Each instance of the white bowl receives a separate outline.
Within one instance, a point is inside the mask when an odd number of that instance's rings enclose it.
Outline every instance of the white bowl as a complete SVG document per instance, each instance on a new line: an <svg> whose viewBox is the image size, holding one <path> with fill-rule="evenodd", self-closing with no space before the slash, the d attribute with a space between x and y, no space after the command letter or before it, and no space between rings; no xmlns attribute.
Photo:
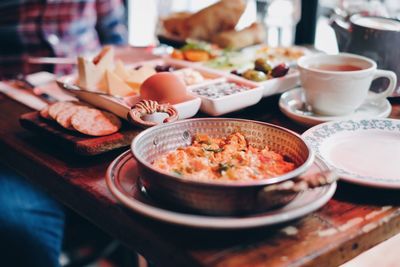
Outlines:
<svg viewBox="0 0 400 267"><path fill-rule="evenodd" d="M233 82L251 88L248 90L221 97L215 99L204 96L196 95L201 98L202 103L200 109L203 112L208 114L212 116L218 116L235 111L257 104L261 100L263 93L263 88L258 86L243 79L239 79L232 77L228 77L230 78L216 80L215 83L222 82L220 81ZM204 85L200 84L198 85L188 87L189 92L195 88L206 86L211 84Z"/></svg>

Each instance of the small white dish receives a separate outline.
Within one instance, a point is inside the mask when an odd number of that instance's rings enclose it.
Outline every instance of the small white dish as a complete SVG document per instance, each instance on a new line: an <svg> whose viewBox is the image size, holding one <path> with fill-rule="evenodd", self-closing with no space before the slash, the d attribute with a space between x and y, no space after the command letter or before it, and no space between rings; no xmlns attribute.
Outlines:
<svg viewBox="0 0 400 267"><path fill-rule="evenodd" d="M329 185L305 191L300 193L287 205L283 207L260 213L240 216L220 216L202 215L181 211L175 207L165 206L163 203L157 202L148 197L138 182L138 175L137 164L131 152L127 151L115 159L108 168L106 175L106 184L111 192L123 205L144 216L167 223L184 226L192 228L233 230L236 229L244 229L272 225L294 220L306 215L320 208L330 200L336 189L336 183ZM310 168L305 175L321 171L326 170L326 165L321 161L317 160Z"/></svg>
<svg viewBox="0 0 400 267"><path fill-rule="evenodd" d="M242 49L240 52L241 56L236 56L243 59L235 60L240 62L239 66L215 67L211 66L209 61L201 63L201 67L206 68L227 77L232 75L233 76L244 80L253 84L258 87L263 87L263 97L267 97L273 95L282 93L299 85L300 83L300 74L296 67L297 59L289 58L283 54L279 55L273 52L278 48L267 47L266 45L255 45ZM258 58L266 58L270 55L278 56L273 60L268 60L271 65L275 66L284 62L290 66L289 72L283 77L272 78L265 81L259 82L252 81L236 75L231 74L232 69L243 73L246 70L254 68L254 61ZM305 55L316 54L305 47L297 46L292 46L294 50L302 51ZM259 52L263 50L265 48L265 52Z"/></svg>
<svg viewBox="0 0 400 267"><path fill-rule="evenodd" d="M337 120L355 119L368 118L385 118L389 116L391 112L392 108L390 102L386 99L380 103L365 103L354 112L350 114L341 116L327 116L316 114L311 111L307 110L304 98L304 90L300 87L291 90L282 94L279 101L279 106L281 111L287 116L298 123L304 125L309 126L313 126L325 122Z"/></svg>
<svg viewBox="0 0 400 267"><path fill-rule="evenodd" d="M273 95L282 93L295 87L299 85L300 84L300 80L299 71L295 69L291 68L288 73L284 76L282 77L272 78L268 80L261 82L248 81L247 79L241 78L255 85L263 88L263 93L262 97L267 97Z"/></svg>
<svg viewBox="0 0 400 267"><path fill-rule="evenodd" d="M264 89L263 92L263 97L265 97L285 92L299 85L300 83L300 78L298 70L291 68L293 69L290 69L288 74L282 77L274 78L264 82L261 82L260 85L262 85Z"/></svg>
<svg viewBox="0 0 400 267"><path fill-rule="evenodd" d="M188 90L193 94L201 98L202 103L201 104L200 110L205 113L212 116L218 116L239 110L256 104L262 99L263 88L242 79L238 79L234 77L216 79L213 83L205 84L201 84L189 87L188 86ZM244 91L235 93L228 95L216 98L212 98L194 93L192 90L198 88L207 87L221 82L232 82L244 86L248 87L249 89Z"/></svg>
<svg viewBox="0 0 400 267"><path fill-rule="evenodd" d="M277 48L270 47L264 44L252 46L244 49L243 50L244 53L252 54L253 62L257 57L266 58L271 56L275 57L268 60L274 66L283 62L284 62L290 66L289 73L282 77L274 78L261 82L253 82L256 84L263 87L263 97L267 97L273 95L282 93L287 91L297 86L299 86L300 82L300 74L297 68L297 59L291 58L285 55L285 53L279 52L277 54L276 50L289 49L300 51L305 55L318 54L322 52L313 51L305 47L299 46L282 47L282 48L277 47Z"/></svg>
<svg viewBox="0 0 400 267"><path fill-rule="evenodd" d="M358 120L348 120L329 122L315 126L304 133L302 136L320 158L330 167L336 170L340 178L346 181L363 185L374 187L396 189L400 189L400 120L390 119L360 119Z"/></svg>

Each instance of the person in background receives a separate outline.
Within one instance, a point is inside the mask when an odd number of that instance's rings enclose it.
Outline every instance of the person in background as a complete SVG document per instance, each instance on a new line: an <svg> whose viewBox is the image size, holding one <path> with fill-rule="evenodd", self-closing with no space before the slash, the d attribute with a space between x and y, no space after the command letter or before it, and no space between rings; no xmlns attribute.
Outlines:
<svg viewBox="0 0 400 267"><path fill-rule="evenodd" d="M37 65L27 64L27 57L75 57L79 54L94 53L99 50L103 44L112 44L121 45L127 43L127 30L125 20L125 11L123 3L119 0L2 0L0 4L0 77L14 77L18 74L26 74L44 70L60 74L70 72L73 67L68 65ZM37 267L59 266L59 257L62 244L64 222L65 216L62 206L45 193L31 184L22 177L7 167L0 165L0 266L24 266Z"/></svg>
<svg viewBox="0 0 400 267"><path fill-rule="evenodd" d="M0 75L12 77L21 72L25 74L43 70L51 71L57 74L69 73L72 69L72 65L39 65L29 64L26 60L30 57L74 57L80 54L93 54L100 50L101 45L108 44L121 45L127 43L127 31L124 6L121 0L9 0L0 2Z"/></svg>

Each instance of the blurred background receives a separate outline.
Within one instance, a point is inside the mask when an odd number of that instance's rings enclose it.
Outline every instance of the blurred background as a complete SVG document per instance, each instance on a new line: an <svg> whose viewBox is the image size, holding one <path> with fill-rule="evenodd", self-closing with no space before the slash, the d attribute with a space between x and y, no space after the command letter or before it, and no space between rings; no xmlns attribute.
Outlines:
<svg viewBox="0 0 400 267"><path fill-rule="evenodd" d="M247 7L237 27L238 31L256 21L262 22L267 32L266 44L273 46L286 46L298 44L314 45L316 49L329 53L338 53L338 46L335 32L331 26L333 20L340 18L346 20L351 14L358 13L396 18L400 18L400 0L302 0L247 0ZM194 12L218 1L216 0L145 0L127 0L128 11L129 43L134 46L145 46L156 45L158 41L157 35L162 35L162 29L160 29L159 18L165 17L172 13L185 11Z"/></svg>

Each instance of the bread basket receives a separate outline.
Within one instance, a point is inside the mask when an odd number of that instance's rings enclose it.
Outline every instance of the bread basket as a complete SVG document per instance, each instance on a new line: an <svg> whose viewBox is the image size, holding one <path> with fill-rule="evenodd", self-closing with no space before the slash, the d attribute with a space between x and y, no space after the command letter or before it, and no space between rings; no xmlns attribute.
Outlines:
<svg viewBox="0 0 400 267"><path fill-rule="evenodd" d="M248 120L219 118L200 118L174 122L150 128L139 134L132 142L131 150L138 163L141 184L149 195L159 201L179 206L180 208L207 214L220 215L245 214L264 210L286 204L295 197L296 193L281 194L271 200L266 194L268 186L276 184L299 177L303 173L311 166L314 160L314 155L312 151L299 135L291 131L281 127L266 123ZM163 172L154 168L152 164L155 158L162 154L180 147L190 145L193 137L196 133L203 133L215 137L225 137L234 132L241 132L246 138L250 145L260 148L267 146L271 149L281 154L288 160L294 163L297 167L292 171L280 176L247 183L195 181L183 178L173 174Z"/></svg>

